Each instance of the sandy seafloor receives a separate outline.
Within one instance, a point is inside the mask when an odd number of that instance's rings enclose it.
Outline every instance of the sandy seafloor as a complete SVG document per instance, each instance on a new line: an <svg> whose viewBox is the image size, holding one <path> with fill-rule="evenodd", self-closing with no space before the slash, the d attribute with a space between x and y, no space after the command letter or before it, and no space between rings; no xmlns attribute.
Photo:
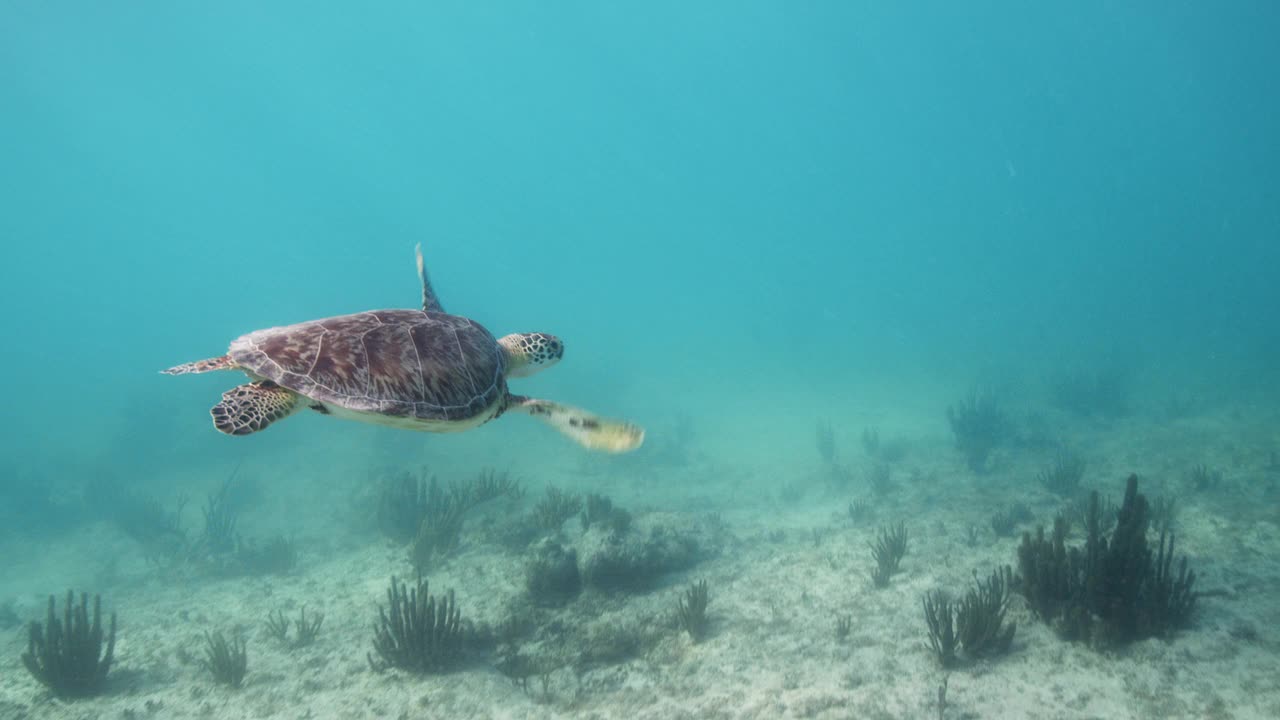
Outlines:
<svg viewBox="0 0 1280 720"><path fill-rule="evenodd" d="M587 590L567 607L543 615L571 637L592 637L622 629L640 638L631 656L558 669L521 687L481 657L445 675L422 677L370 670L371 627L391 574L409 575L405 552L357 516L369 492L368 470L409 445L409 432L388 442L375 427L330 434L350 442L308 444L308 434L333 419L305 417L273 446L262 440L244 473L257 479L258 494L239 522L242 533L285 532L299 544L300 566L285 576L215 577L190 569L160 571L142 560L134 543L108 523L95 523L65 537L6 541L0 595L25 620L43 617L47 595L73 588L100 592L121 617L115 664L106 696L72 702L54 701L21 667L27 629L16 625L0 631L0 718L189 718L937 718L939 685L947 678L945 718L1277 718L1280 711L1280 477L1272 451L1280 445L1280 417L1269 404L1211 403L1170 415L1151 402L1116 420L1082 420L1042 407L1032 411L1090 460L1084 483L1119 499L1127 473L1139 472L1144 494L1179 496L1178 546L1191 557L1204 596L1193 629L1105 654L1059 640L1015 594L1009 616L1019 630L1007 656L943 672L927 647L920 597L933 587L962 592L973 576L1014 562L1018 537L996 537L988 523L994 508L1012 501L1028 503L1038 522L1049 522L1061 502L1034 481L1052 451L1027 445L1002 448L984 477L970 473L955 450L942 411L954 388L931 388L916 400L861 387L856 406L831 407L819 389L812 397L725 394L712 420L653 409L647 450L626 459L587 456L529 421L498 422L466 436L433 438L397 465L429 464L441 478L464 477L487 465L514 473L529 490L525 511L550 483L574 492L602 492L633 513L636 533L661 525L699 532L705 552L694 567L665 576L646 593L609 595ZM429 577L434 590L453 588L465 619L496 624L523 593L523 558L467 530L461 549ZM242 689L217 687L198 663L202 631L238 629L248 637L249 671ZM879 525L904 520L912 536L902 572L883 590L871 586L869 545ZM273 643L261 628L268 611L304 607L326 615L320 638L313 646L293 650ZM199 500L225 477L228 467L202 468L145 485L169 501L182 490L194 498L183 521L193 535L200 527ZM697 645L671 625L678 596L696 579L709 581L711 635ZM876 497L863 479L871 464L858 440L872 426L892 450L896 490ZM814 446L814 425L823 416L834 425L839 464L854 478L846 487L834 488ZM1221 487L1197 494L1186 489L1185 473L1198 462L1223 471ZM845 511L851 500L867 500L874 514L856 524ZM501 504L469 519L469 527L503 520ZM841 614L853 620L850 636L837 641L832 626ZM563 525L565 543L581 540L577 519Z"/></svg>

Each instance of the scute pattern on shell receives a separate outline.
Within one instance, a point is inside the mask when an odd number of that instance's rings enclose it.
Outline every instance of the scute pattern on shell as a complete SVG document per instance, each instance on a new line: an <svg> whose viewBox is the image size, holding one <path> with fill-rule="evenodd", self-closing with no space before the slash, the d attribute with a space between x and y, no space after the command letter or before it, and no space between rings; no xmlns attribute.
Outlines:
<svg viewBox="0 0 1280 720"><path fill-rule="evenodd" d="M379 310L257 331L233 341L229 354L243 368L308 397L355 410L428 420L465 420L490 410L505 394L505 360L494 338L484 327L467 318L440 313L427 313L415 310Z"/></svg>

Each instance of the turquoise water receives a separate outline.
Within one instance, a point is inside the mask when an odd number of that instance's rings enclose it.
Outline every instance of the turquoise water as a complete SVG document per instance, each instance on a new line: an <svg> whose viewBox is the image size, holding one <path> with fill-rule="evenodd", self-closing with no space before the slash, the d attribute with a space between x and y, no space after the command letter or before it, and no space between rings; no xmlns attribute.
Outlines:
<svg viewBox="0 0 1280 720"><path fill-rule="evenodd" d="M833 3L795 10L771 3L623 6L447 3L423 10L411 3L348 11L300 5L134 3L125 7L10 4L3 25L3 188L10 375L41 378L4 405L7 449L63 433L72 397L96 411L76 414L78 438L129 425L140 439L155 428L146 409L179 391L149 371L220 350L227 338L257 327L373 307L412 306L411 246L422 241L447 304L494 326L546 328L609 353L610 375L681 378L694 358L725 372L813 374L910 362L945 367L1112 351L1195 367L1265 366L1275 346L1275 188L1276 52L1265 40L1275 18L1265 3L1212 10L1168 7L1029 9L935 5L909 12Z"/></svg>
<svg viewBox="0 0 1280 720"><path fill-rule="evenodd" d="M849 457L862 426L880 424L931 447L939 462L954 463L943 412L974 385L993 386L1017 408L1046 414L1045 384L1068 372L1119 372L1130 382L1132 412L1157 427L1167 398L1193 396L1202 412L1265 417L1248 452L1263 456L1275 440L1280 252L1280 91L1280 11L1271 3L949 3L757 2L533 3L143 3L5 3L0 12L0 299L4 304L5 403L0 404L0 537L61 556L56 543L99 522L77 499L88 478L162 497L202 497L237 467L254 468L289 488L260 501L273 508L376 466L505 467L541 483L559 483L581 451L528 419L506 418L461 437L423 436L307 415L243 440L214 433L206 411L239 376L162 377L161 368L222 353L232 338L258 328L367 309L417 306L412 247L420 242L444 305L495 332L551 331L566 340L566 360L518 389L646 425L649 445L612 468L609 490L658 509L681 505L678 491L649 481L659 451L678 445L766 487L781 467L813 463L813 424L822 417L844 424ZM67 568L0 585L0 600L58 592L92 574ZM1102 449L1113 493L1127 463L1157 463ZM319 521L305 517L261 525L294 533ZM711 505L732 512L739 499L726 493Z"/></svg>

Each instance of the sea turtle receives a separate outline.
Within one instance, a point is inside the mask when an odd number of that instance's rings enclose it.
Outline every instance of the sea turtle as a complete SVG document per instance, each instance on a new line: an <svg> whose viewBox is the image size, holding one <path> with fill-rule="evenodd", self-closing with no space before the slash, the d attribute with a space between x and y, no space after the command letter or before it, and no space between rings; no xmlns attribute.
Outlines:
<svg viewBox="0 0 1280 720"><path fill-rule="evenodd" d="M471 429L508 412L523 412L538 418L585 447L617 453L633 450L642 444L645 432L635 424L598 417L581 409L509 393L507 378L529 376L561 360L565 346L559 338L545 333L516 333L497 339L476 321L444 312L431 286L419 247L416 251L418 273L422 286L422 310L376 310L255 331L233 341L224 356L179 365L162 372L172 375L239 369L253 380L230 390L210 411L216 429L230 435L251 434L305 407L326 414L377 424L435 432L453 432Z"/></svg>

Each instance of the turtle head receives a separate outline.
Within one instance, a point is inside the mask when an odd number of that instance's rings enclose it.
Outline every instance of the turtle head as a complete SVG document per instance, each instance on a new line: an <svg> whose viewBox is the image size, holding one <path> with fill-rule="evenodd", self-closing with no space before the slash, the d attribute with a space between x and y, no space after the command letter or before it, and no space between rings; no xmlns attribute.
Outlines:
<svg viewBox="0 0 1280 720"><path fill-rule="evenodd" d="M508 377L527 377L555 364L562 358L564 351L564 343L555 336L544 333L513 333L498 340L506 356Z"/></svg>

